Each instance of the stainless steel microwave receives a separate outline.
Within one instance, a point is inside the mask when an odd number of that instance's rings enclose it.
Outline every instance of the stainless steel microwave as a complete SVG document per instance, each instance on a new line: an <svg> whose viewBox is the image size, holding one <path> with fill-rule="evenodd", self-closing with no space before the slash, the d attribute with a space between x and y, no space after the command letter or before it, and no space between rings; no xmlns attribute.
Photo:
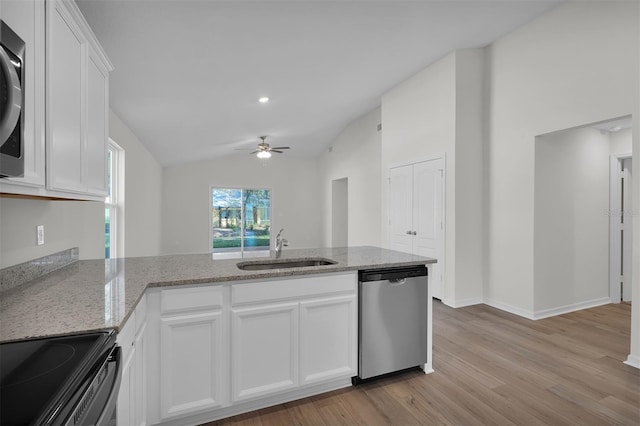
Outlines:
<svg viewBox="0 0 640 426"><path fill-rule="evenodd" d="M23 117L24 101L24 63L25 43L8 25L0 20L0 177L20 177L24 175L24 121Z"/></svg>

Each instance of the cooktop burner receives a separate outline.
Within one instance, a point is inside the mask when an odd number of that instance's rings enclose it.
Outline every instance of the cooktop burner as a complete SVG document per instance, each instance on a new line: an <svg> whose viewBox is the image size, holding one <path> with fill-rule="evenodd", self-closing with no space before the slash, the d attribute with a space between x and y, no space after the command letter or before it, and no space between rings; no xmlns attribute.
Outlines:
<svg viewBox="0 0 640 426"><path fill-rule="evenodd" d="M0 425L26 425L41 422L48 412L56 411L73 387L73 383L78 381L83 369L89 368L106 333L92 333L92 334L29 340L0 344L0 416Z"/></svg>

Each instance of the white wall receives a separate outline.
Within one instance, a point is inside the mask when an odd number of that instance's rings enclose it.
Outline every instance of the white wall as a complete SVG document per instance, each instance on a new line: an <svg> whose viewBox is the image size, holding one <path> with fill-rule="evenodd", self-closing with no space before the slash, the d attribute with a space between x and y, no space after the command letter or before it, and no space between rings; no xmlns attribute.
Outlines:
<svg viewBox="0 0 640 426"><path fill-rule="evenodd" d="M535 136L634 113L638 89L638 4L633 2L568 2L497 41L488 48L489 91L488 156L489 267L485 298L494 305L531 316L534 309L534 198ZM598 52L607 52L607 60L599 59Z"/></svg>
<svg viewBox="0 0 640 426"><path fill-rule="evenodd" d="M632 278L632 309L630 353L627 362L635 367L640 368L640 272L634 272ZM633 207L634 211L633 220L633 258L632 271L640 271L640 173L635 173L632 180L633 190ZM640 84L638 84L635 91L635 114L633 117L633 134L632 138L633 152L640 153ZM633 164L633 170L640 170L640 155L635 155L632 160ZM640 70L640 46L637 49L636 67ZM638 25L637 32L637 39L640 45L640 24ZM640 22L640 7L638 7L637 14L637 22Z"/></svg>
<svg viewBox="0 0 640 426"><path fill-rule="evenodd" d="M484 77L484 49L464 49L456 51L456 94L455 105L456 111L455 144L455 278L452 305L457 306L480 303L483 295L484 267L486 261L483 257L486 234L484 215L485 184L484 179L484 114L485 108Z"/></svg>
<svg viewBox="0 0 640 426"><path fill-rule="evenodd" d="M484 267L483 251L484 243L484 183L483 179L484 97L484 53L482 49L465 49L454 52L385 93L382 98L382 174L386 178L391 167L427 159L446 154L444 302L454 307L482 302ZM387 183L385 179L381 185L383 211L382 220L384 246L388 246Z"/></svg>
<svg viewBox="0 0 640 426"><path fill-rule="evenodd" d="M79 255L81 259L104 258L105 244L104 203L89 201L57 201L26 199L0 198L0 268L4 268L75 247L79 247ZM40 246L36 245L36 229L37 225L44 225L45 239L45 244Z"/></svg>
<svg viewBox="0 0 640 426"><path fill-rule="evenodd" d="M380 224L382 211L386 209L381 203L380 183L381 179L381 133L376 130L381 121L381 110L377 108L351 123L331 144L332 151L323 153L318 160L321 177L323 198L321 203L324 234L321 245L331 246L332 224L331 225L332 210L331 200L332 180L348 178L348 242L350 246L370 245L381 246L381 228Z"/></svg>
<svg viewBox="0 0 640 426"><path fill-rule="evenodd" d="M74 247L79 247L80 259L104 258L104 206L103 202L0 198L0 269ZM110 113L110 135L125 151L125 179L126 183L125 196L125 255L130 257L156 255L160 253L161 217L161 197L162 169L156 161L137 138L115 114ZM36 245L36 225L45 225L45 244L41 246Z"/></svg>
<svg viewBox="0 0 640 426"><path fill-rule="evenodd" d="M535 143L534 286L534 310L538 315L562 307L572 307L609 303L609 200L609 163L610 145L609 134L586 127L556 132L538 137Z"/></svg>
<svg viewBox="0 0 640 426"><path fill-rule="evenodd" d="M160 254L162 230L161 226L162 210L162 168L138 138L114 112L110 110L110 138L125 150L125 221L124 256L128 257L145 256L152 256Z"/></svg>
<svg viewBox="0 0 640 426"><path fill-rule="evenodd" d="M446 154L445 239L444 297L447 301L454 297L455 270L455 192L456 182L455 124L456 54L452 53L382 95L382 128L381 173L383 179L380 186L382 211L381 220L383 246L389 247L388 224L388 183L389 169L394 166L411 163Z"/></svg>
<svg viewBox="0 0 640 426"><path fill-rule="evenodd" d="M610 141L610 154L628 154L632 153L632 128L629 128L614 132L609 133Z"/></svg>
<svg viewBox="0 0 640 426"><path fill-rule="evenodd" d="M209 234L210 220L209 216L210 186L230 187L263 188L272 189L272 229L285 228L284 235L292 248L319 247L322 241L322 202L317 161L275 154L268 161L260 160L247 154L241 154L215 160L168 167L163 169L162 222L162 254L189 253L209 253Z"/></svg>

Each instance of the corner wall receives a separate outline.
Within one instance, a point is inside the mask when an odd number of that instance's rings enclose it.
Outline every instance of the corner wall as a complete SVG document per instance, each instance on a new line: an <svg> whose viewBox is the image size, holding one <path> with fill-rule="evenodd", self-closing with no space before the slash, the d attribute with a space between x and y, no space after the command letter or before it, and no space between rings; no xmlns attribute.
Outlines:
<svg viewBox="0 0 640 426"><path fill-rule="evenodd" d="M556 132L536 138L535 148L534 281L534 309L536 318L553 315L573 310L609 303L609 231L610 223L609 188L610 140L609 134L596 129L586 127Z"/></svg>
<svg viewBox="0 0 640 426"><path fill-rule="evenodd" d="M638 90L638 4L633 2L568 2L497 41L488 48L489 90L488 173L489 253L489 270L485 297L491 305L530 317L534 314L534 198L535 136L634 113ZM597 52L607 52L607 60L599 60ZM633 182L639 182L637 173Z"/></svg>
<svg viewBox="0 0 640 426"><path fill-rule="evenodd" d="M633 244L633 260L632 271L640 271L640 173L637 172L640 168L640 82L632 93L635 93L635 112L633 118L633 129L632 136L633 152L639 154L633 156L632 167L636 171L633 176ZM626 362L640 369L640 272L636 272L632 274L632 302L630 355ZM640 70L640 23L637 28L636 40L637 44L636 49L636 70ZM638 24L640 22L640 7L638 7L636 15Z"/></svg>
<svg viewBox="0 0 640 426"><path fill-rule="evenodd" d="M445 218L444 303L455 307L482 303L484 270L483 248L485 239L484 214L484 173L483 168L484 112L484 49L463 49L454 52L385 93L382 99L382 174L384 179L381 185L383 241L388 248L388 175L390 167L422 161L439 156L446 155L445 188Z"/></svg>
<svg viewBox="0 0 640 426"><path fill-rule="evenodd" d="M110 138L125 150L125 187L124 256L128 257L147 256L154 256L160 254L162 230L161 226L162 210L162 168L138 138L114 112L110 111Z"/></svg>
<svg viewBox="0 0 640 426"><path fill-rule="evenodd" d="M381 246L381 229L380 222L382 212L380 186L381 143L382 135L376 128L381 122L381 109L376 108L348 125L331 144L332 148L331 152L326 151L318 158L323 198L323 231L322 245L331 246L332 234L332 181L348 177L348 246L370 245Z"/></svg>

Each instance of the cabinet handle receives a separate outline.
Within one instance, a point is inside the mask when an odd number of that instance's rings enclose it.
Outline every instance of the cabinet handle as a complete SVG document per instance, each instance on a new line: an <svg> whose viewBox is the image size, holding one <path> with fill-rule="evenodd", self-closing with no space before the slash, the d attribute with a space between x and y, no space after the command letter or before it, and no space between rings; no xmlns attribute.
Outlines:
<svg viewBox="0 0 640 426"><path fill-rule="evenodd" d="M407 235L411 235L412 233L413 232L409 230L407 231L406 232Z"/></svg>
<svg viewBox="0 0 640 426"><path fill-rule="evenodd" d="M412 235L416 236L414 235L417 235L417 233L418 232L414 231L413 230Z"/></svg>

